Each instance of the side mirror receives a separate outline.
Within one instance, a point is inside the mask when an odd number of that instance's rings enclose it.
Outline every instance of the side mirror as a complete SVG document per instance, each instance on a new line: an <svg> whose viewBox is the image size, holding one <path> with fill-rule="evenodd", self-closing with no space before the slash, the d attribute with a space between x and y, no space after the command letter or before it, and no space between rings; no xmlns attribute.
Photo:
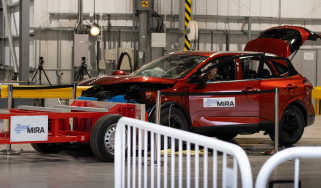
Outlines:
<svg viewBox="0 0 321 188"><path fill-rule="evenodd" d="M201 89L205 88L207 80L207 75L205 75L195 74L191 76L189 80L189 83L195 83L198 85L194 88L197 89Z"/></svg>
<svg viewBox="0 0 321 188"><path fill-rule="evenodd" d="M206 87L207 83L207 79L204 79L207 77L204 76L202 77L201 77L197 84L198 85L194 88L197 89L202 89Z"/></svg>

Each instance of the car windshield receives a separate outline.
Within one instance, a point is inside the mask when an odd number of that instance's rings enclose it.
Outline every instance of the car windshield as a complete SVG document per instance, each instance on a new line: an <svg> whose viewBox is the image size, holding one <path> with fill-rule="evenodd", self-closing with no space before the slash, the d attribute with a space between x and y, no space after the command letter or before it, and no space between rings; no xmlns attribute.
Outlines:
<svg viewBox="0 0 321 188"><path fill-rule="evenodd" d="M166 78L170 78L175 79L184 77L187 74L196 66L201 62L205 60L207 57L194 55L190 55L182 54L184 55L171 54L173 55L168 55L157 59L145 65L136 71L131 74L134 76L146 76L153 77Z"/></svg>

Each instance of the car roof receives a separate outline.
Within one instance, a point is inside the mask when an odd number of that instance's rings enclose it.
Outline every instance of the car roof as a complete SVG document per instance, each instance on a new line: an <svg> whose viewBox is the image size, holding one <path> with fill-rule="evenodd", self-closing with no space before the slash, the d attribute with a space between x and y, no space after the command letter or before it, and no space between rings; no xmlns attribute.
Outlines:
<svg viewBox="0 0 321 188"><path fill-rule="evenodd" d="M215 53L214 51L182 51L184 52L180 52L170 53L172 54L176 54L181 55L179 54L193 55L204 56L208 57Z"/></svg>
<svg viewBox="0 0 321 188"><path fill-rule="evenodd" d="M209 57L212 56L222 56L233 55L237 55L256 54L261 54L264 52L247 51L214 51L185 51L183 52L177 52L174 54L181 54L196 55ZM276 56L276 55L268 53L263 53L267 56L277 57Z"/></svg>
<svg viewBox="0 0 321 188"><path fill-rule="evenodd" d="M217 55L245 55L249 54L249 55L253 54L251 55L260 54L264 54L265 56L278 57L274 54L261 52L249 51L221 51L223 52L218 52L214 54Z"/></svg>

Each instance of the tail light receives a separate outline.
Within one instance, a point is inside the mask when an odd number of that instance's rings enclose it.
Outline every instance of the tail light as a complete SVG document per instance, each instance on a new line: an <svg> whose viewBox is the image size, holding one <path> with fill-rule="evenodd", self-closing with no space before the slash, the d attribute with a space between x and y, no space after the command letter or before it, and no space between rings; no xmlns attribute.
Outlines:
<svg viewBox="0 0 321 188"><path fill-rule="evenodd" d="M313 87L312 83L305 77L303 77L303 82L305 90L306 95L311 95L311 94Z"/></svg>
<svg viewBox="0 0 321 188"><path fill-rule="evenodd" d="M303 77L303 84L307 85L311 85L312 87L312 83L305 77Z"/></svg>

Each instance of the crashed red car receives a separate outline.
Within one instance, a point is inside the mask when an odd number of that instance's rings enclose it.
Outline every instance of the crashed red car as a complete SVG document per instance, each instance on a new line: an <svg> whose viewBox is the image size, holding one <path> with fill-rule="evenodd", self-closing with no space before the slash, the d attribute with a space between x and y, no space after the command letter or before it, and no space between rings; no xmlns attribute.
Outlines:
<svg viewBox="0 0 321 188"><path fill-rule="evenodd" d="M150 122L155 120L155 108L156 90L162 90L161 124L168 126L199 133L224 139L231 139L238 134L249 134L264 131L274 138L274 89L279 87L280 142L284 145L290 145L296 143L302 135L305 127L313 123L315 116L311 98L312 85L309 80L297 72L288 58L292 54L307 40L316 40L319 36L304 28L292 26L282 26L269 29L261 33L258 39L251 41L247 44L244 52L196 52L192 51L175 53L161 57L147 64L131 74L126 76L105 76L90 80L82 83L95 86L85 92L83 96L95 97L101 100L111 99L117 96L123 96L126 102L134 102L146 104ZM218 69L214 78L209 78L210 72L214 68Z"/></svg>

